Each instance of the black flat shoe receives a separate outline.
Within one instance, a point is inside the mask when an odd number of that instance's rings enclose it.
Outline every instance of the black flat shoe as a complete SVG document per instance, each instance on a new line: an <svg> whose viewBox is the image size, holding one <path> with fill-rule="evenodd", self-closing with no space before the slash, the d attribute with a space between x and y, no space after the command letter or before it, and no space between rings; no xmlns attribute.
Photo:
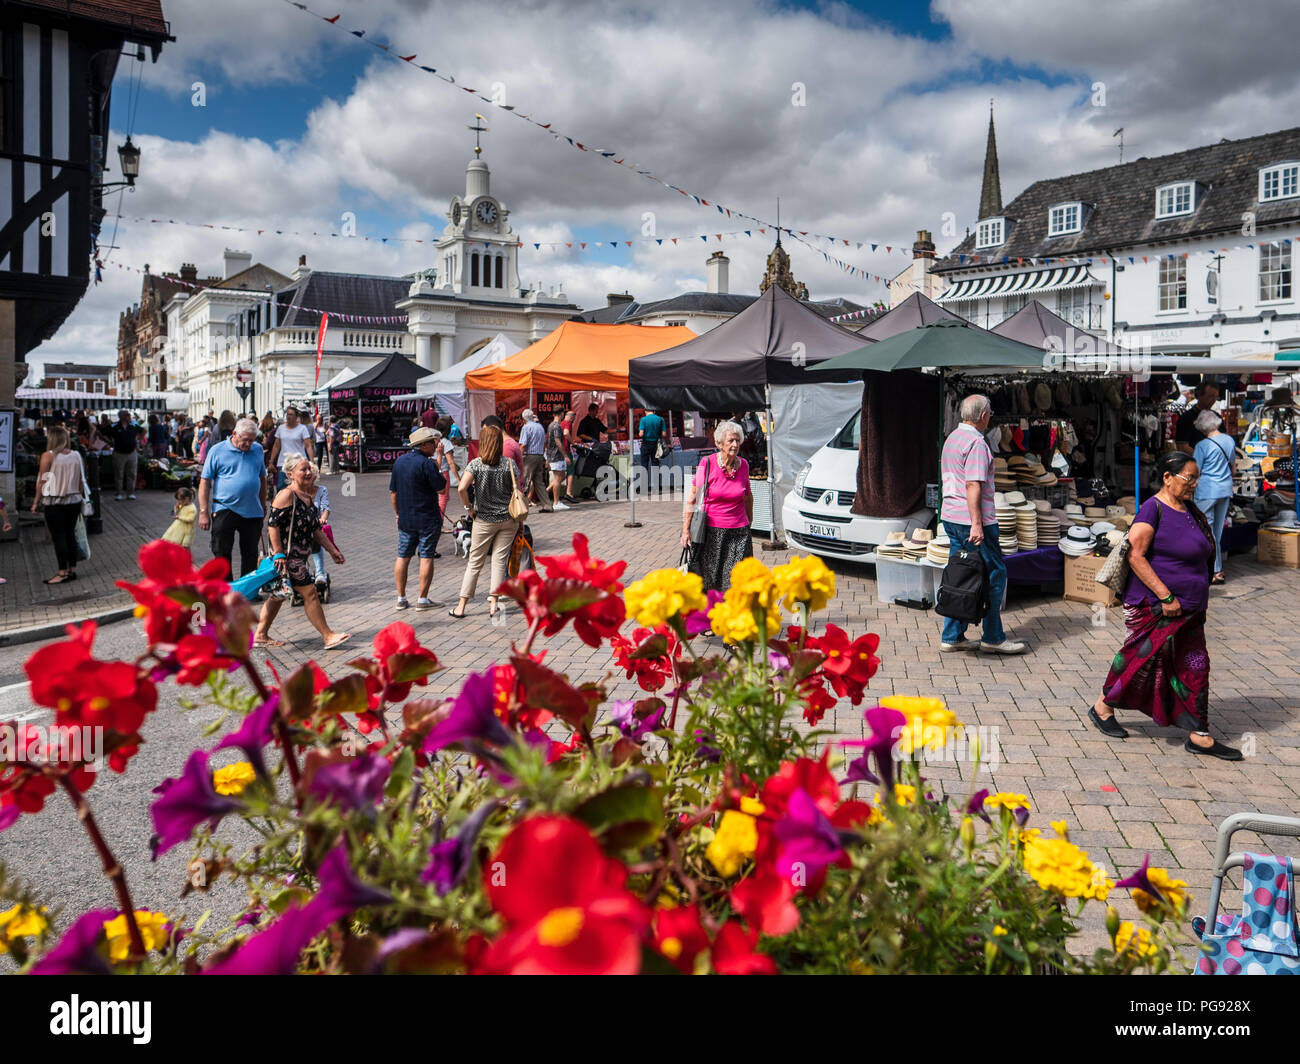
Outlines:
<svg viewBox="0 0 1300 1064"><path fill-rule="evenodd" d="M1103 720L1096 711L1094 706L1088 710L1088 717L1098 730L1108 737L1123 739L1128 737L1129 733L1119 724L1114 715Z"/></svg>
<svg viewBox="0 0 1300 1064"><path fill-rule="evenodd" d="M1222 760L1235 762L1243 759L1242 751L1227 746L1215 740L1212 746L1204 748L1193 743L1189 737L1185 742L1185 749L1192 753L1199 755L1216 757Z"/></svg>

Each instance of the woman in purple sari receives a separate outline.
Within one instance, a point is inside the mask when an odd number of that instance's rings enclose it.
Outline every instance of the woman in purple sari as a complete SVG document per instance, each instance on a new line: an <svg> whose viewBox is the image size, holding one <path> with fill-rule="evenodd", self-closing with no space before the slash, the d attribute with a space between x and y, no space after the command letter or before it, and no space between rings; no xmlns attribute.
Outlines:
<svg viewBox="0 0 1300 1064"><path fill-rule="evenodd" d="M1215 555L1214 537L1205 517L1192 500L1200 474L1191 455L1172 451L1160 460L1161 490L1140 507L1129 533L1131 573L1124 598L1127 637L1114 658L1098 699L1089 712L1089 719L1105 736L1124 739L1128 733L1115 718L1115 708L1143 712L1159 725L1184 727L1190 732L1184 747L1191 753L1233 761L1242 760L1240 751L1216 741L1208 731L1209 658L1203 633Z"/></svg>

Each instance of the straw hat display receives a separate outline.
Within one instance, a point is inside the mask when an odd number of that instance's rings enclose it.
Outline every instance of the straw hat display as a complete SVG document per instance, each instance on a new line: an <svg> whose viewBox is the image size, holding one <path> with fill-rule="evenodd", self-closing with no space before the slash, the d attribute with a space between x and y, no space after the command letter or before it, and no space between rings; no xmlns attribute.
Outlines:
<svg viewBox="0 0 1300 1064"><path fill-rule="evenodd" d="M951 542L946 533L941 528L927 546L926 559L932 563L944 566L948 564L951 548Z"/></svg>
<svg viewBox="0 0 1300 1064"><path fill-rule="evenodd" d="M903 542L903 554L906 559L916 561L926 556L929 544L934 534L929 529L915 529L907 540Z"/></svg>
<svg viewBox="0 0 1300 1064"><path fill-rule="evenodd" d="M904 543L906 539L906 533L898 531L888 533L886 542L878 545L875 552L878 558L897 559L902 559L904 555Z"/></svg>
<svg viewBox="0 0 1300 1064"><path fill-rule="evenodd" d="M1090 555L1096 547L1096 539L1088 529L1076 526L1071 528L1065 537L1061 538L1058 544L1060 551L1068 556L1081 557Z"/></svg>

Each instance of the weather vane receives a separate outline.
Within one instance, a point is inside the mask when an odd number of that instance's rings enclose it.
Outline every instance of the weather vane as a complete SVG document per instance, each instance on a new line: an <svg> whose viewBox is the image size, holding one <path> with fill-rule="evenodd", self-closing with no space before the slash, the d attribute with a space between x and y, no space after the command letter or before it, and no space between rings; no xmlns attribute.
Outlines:
<svg viewBox="0 0 1300 1064"><path fill-rule="evenodd" d="M482 132L490 131L488 127L479 123L486 121L484 116L476 112L475 117L478 121L473 125L466 128L476 133L476 142L474 150L477 158L481 153L480 136Z"/></svg>

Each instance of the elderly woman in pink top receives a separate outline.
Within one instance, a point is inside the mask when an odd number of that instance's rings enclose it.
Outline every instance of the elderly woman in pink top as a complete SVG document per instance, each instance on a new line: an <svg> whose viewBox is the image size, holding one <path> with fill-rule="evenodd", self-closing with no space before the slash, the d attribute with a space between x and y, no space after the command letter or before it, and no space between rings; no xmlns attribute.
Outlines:
<svg viewBox="0 0 1300 1064"><path fill-rule="evenodd" d="M718 424L713 436L719 452L708 457L697 468L693 482L688 488L685 503L681 543L684 550L690 545L690 521L698 499L702 501L707 527L705 540L692 550L690 568L702 578L704 590L724 591L729 587L731 570L740 560L753 555L750 526L752 521L753 497L750 487L748 463L738 455L744 435L741 425L729 420Z"/></svg>

